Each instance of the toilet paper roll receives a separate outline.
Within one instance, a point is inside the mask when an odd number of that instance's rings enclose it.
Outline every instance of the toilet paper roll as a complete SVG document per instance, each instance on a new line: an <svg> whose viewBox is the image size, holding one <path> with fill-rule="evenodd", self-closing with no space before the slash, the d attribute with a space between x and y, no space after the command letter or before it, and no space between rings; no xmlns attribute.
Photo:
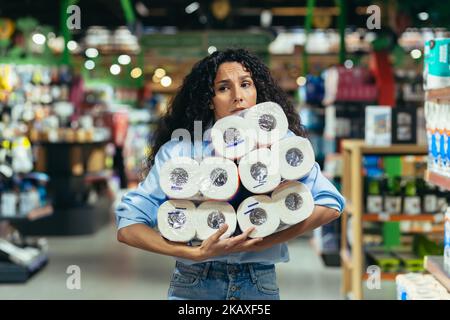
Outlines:
<svg viewBox="0 0 450 320"><path fill-rule="evenodd" d="M238 190L239 184L238 172L236 164L232 160L216 157L209 157L204 159L200 164L199 190L207 198L217 200L227 200L232 198Z"/></svg>
<svg viewBox="0 0 450 320"><path fill-rule="evenodd" d="M273 144L271 150L275 153L279 153L279 170L282 178L288 180L297 180L309 174L315 162L315 155L311 144L308 139L298 136L291 136Z"/></svg>
<svg viewBox="0 0 450 320"><path fill-rule="evenodd" d="M304 184L297 181L286 181L274 190L272 194L272 199L275 210L279 213L281 223L288 225L296 224L306 219L312 214L314 207L314 200L310 191Z"/></svg>
<svg viewBox="0 0 450 320"><path fill-rule="evenodd" d="M160 171L160 185L162 190L169 198L178 199L184 199L192 197L198 194L199 190L199 165L197 161L187 157L177 157L170 160L163 164Z"/></svg>
<svg viewBox="0 0 450 320"><path fill-rule="evenodd" d="M207 201L200 204L196 210L195 216L196 218L196 238L200 240L205 240L213 234L218 231L221 225L225 223L229 226L224 234L220 238L222 239L230 237L235 231L237 222L236 213L233 207L227 202Z"/></svg>
<svg viewBox="0 0 450 320"><path fill-rule="evenodd" d="M281 178L280 173L278 169L277 158L272 152L272 151L266 148L262 148L253 151L240 159L239 164L239 175L242 182L246 189L253 193L258 194L266 193L272 191L280 184Z"/></svg>
<svg viewBox="0 0 450 320"><path fill-rule="evenodd" d="M268 236L276 231L280 223L279 215L277 213L273 208L272 200L269 196L263 195L258 195L256 196L251 196L243 201L238 208L237 213L237 219L241 230L244 231L250 227L255 227L254 231L248 237L255 238Z"/></svg>
<svg viewBox="0 0 450 320"><path fill-rule="evenodd" d="M222 118L215 123L211 131L211 138L214 149L218 155L222 156L229 159L238 159L240 158L255 148L256 144L256 128L251 128L244 118L232 115Z"/></svg>
<svg viewBox="0 0 450 320"><path fill-rule="evenodd" d="M275 142L281 139L286 135L288 128L288 120L281 106L273 102L263 102L252 107L246 111L244 117L248 125L253 128L256 128L256 133L257 143L259 147L264 147L272 145Z"/></svg>
<svg viewBox="0 0 450 320"><path fill-rule="evenodd" d="M159 207L157 215L159 233L167 239L171 241L182 242L187 242L193 239L196 235L195 206L191 201L183 200L168 200Z"/></svg>

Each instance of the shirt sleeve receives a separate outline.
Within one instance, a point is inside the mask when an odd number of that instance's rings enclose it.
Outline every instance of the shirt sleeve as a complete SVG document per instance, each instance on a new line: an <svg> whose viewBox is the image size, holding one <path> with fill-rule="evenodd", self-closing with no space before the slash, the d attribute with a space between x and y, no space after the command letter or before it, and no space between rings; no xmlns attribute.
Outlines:
<svg viewBox="0 0 450 320"><path fill-rule="evenodd" d="M152 167L145 180L140 183L137 188L126 193L122 198L115 211L116 217L116 224L118 229L137 223L142 223L154 228L157 224L157 212L159 207L167 198L160 186L159 182L160 178L159 174L162 164L170 158L170 147L167 145L163 145L155 157L154 165Z"/></svg>
<svg viewBox="0 0 450 320"><path fill-rule="evenodd" d="M313 167L308 176L301 179L299 181L305 184L311 191L314 201L315 205L319 205L329 207L342 212L345 206L345 199L336 188L321 172L320 167L316 161Z"/></svg>

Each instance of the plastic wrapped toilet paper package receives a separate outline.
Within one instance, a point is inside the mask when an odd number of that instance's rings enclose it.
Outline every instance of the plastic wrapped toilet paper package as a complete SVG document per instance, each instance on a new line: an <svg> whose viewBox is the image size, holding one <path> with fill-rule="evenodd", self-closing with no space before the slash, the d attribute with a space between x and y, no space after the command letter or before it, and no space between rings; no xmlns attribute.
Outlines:
<svg viewBox="0 0 450 320"><path fill-rule="evenodd" d="M236 164L232 160L216 157L209 157L202 160L200 164L199 190L203 196L209 199L220 200L230 200L235 194L239 187L239 178Z"/></svg>
<svg viewBox="0 0 450 320"><path fill-rule="evenodd" d="M196 234L196 223L195 216L196 210L195 206L191 201L183 200L168 200L159 207L157 215L159 233L167 239L171 241L182 242L187 242L193 240Z"/></svg>
<svg viewBox="0 0 450 320"><path fill-rule="evenodd" d="M198 194L199 190L200 167L197 161L187 157L177 157L170 160L163 164L160 171L160 185L162 190L169 198L182 199L193 197Z"/></svg>
<svg viewBox="0 0 450 320"><path fill-rule="evenodd" d="M220 119L216 122L211 130L211 138L214 149L218 155L222 156L229 159L238 159L254 149L256 145L256 128L251 128L244 118L232 115Z"/></svg>
<svg viewBox="0 0 450 320"><path fill-rule="evenodd" d="M247 124L251 128L256 128L256 133L257 143L259 147L268 147L285 136L288 130L288 120L281 106L273 102L264 102L254 106L243 113L244 118Z"/></svg>
<svg viewBox="0 0 450 320"><path fill-rule="evenodd" d="M280 184L281 180L280 171L278 170L278 166L276 162L277 158L270 149L264 148L263 148L252 151L239 160L239 174L242 183L246 189L253 193L258 194L266 193L272 191Z"/></svg>
<svg viewBox="0 0 450 320"><path fill-rule="evenodd" d="M315 155L311 144L308 139L298 136L291 136L273 144L271 148L272 152L279 155L279 171L283 179L290 180L297 180L302 178L310 172L315 162Z"/></svg>
<svg viewBox="0 0 450 320"><path fill-rule="evenodd" d="M265 237L275 232L279 226L280 222L279 216L273 206L272 200L269 196L263 195L250 196L242 202L238 208L237 213L237 219L241 230L245 230L251 227L255 227L255 230L248 236L252 238Z"/></svg>
<svg viewBox="0 0 450 320"><path fill-rule="evenodd" d="M228 228L221 238L222 239L230 237L235 231L237 222L236 213L233 207L228 202L207 201L202 203L197 207L195 215L196 219L196 238L200 240L205 240L213 234L218 231L221 225L225 223L228 225Z"/></svg>
<svg viewBox="0 0 450 320"><path fill-rule="evenodd" d="M291 225L296 224L308 218L312 213L314 209L314 200L310 191L303 183L296 181L286 181L274 190L272 194L272 199L274 206L274 210L279 213L281 223L285 225Z"/></svg>

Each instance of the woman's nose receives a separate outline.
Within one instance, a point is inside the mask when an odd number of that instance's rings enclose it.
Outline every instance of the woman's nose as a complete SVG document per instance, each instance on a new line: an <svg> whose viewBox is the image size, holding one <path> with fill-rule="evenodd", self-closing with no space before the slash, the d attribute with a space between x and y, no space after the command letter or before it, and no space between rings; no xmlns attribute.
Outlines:
<svg viewBox="0 0 450 320"><path fill-rule="evenodd" d="M234 102L242 102L243 100L243 94L242 96L241 88L239 87L237 88L235 88L234 93Z"/></svg>

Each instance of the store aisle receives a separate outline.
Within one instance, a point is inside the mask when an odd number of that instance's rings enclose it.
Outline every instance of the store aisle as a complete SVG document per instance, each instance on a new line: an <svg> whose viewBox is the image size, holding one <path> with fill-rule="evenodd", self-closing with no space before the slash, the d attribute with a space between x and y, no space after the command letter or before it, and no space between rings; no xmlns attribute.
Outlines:
<svg viewBox="0 0 450 320"><path fill-rule="evenodd" d="M25 284L0 284L0 300L7 299L165 299L169 281L174 262L172 258L152 254L120 244L115 240L115 227L111 225L91 236L75 237L58 237L48 238L50 249L50 261L46 268L31 279ZM341 299L340 292L340 268L325 268L320 258L315 254L306 237L290 243L291 260L288 264L278 264L278 276L282 299ZM68 290L65 283L70 276L66 271L69 265L76 265L80 267L81 273L81 290Z"/></svg>

